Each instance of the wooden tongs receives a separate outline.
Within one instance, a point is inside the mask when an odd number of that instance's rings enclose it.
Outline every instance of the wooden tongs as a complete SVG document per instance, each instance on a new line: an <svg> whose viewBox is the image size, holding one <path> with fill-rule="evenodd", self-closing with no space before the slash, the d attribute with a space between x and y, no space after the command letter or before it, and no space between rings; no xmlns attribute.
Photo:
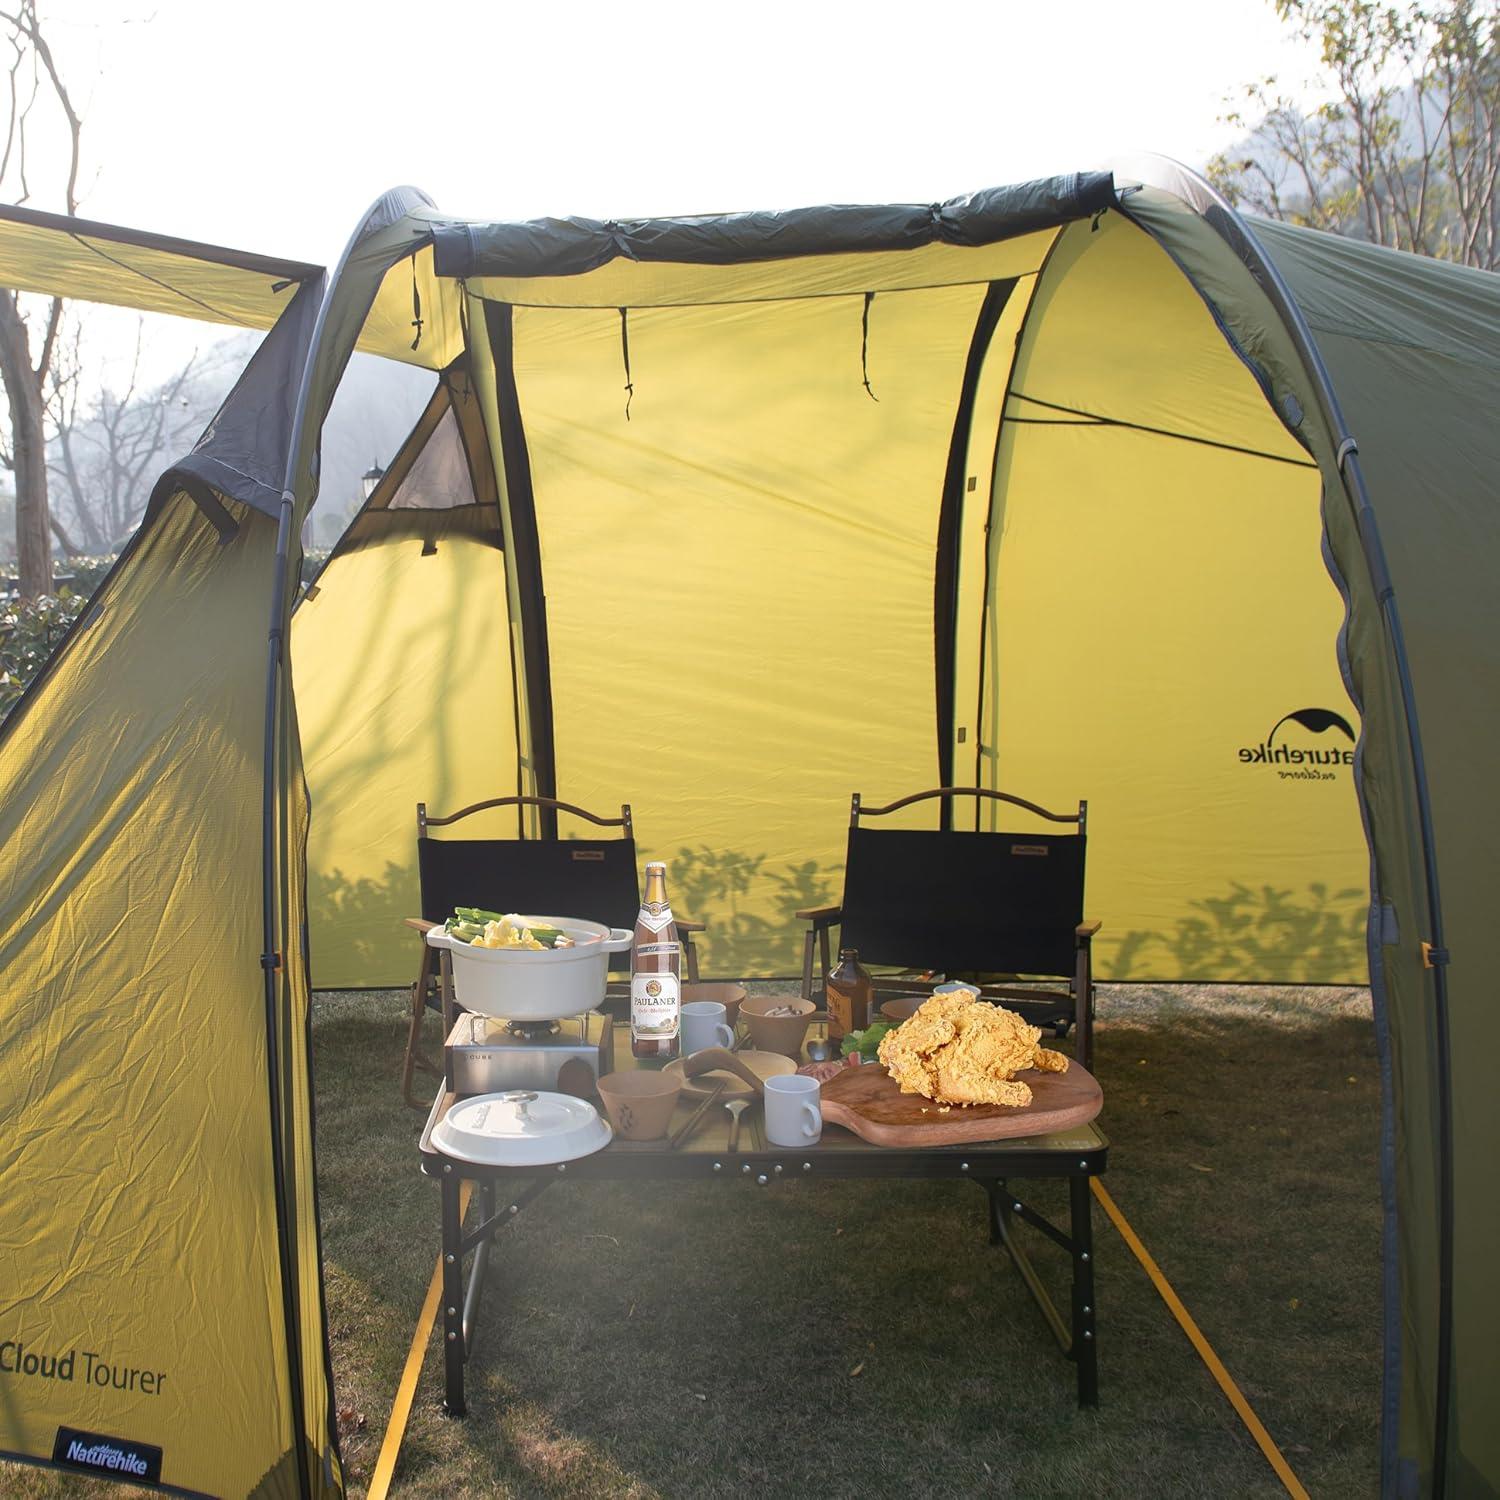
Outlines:
<svg viewBox="0 0 1500 1500"><path fill-rule="evenodd" d="M684 1060L683 1071L685 1079L716 1071L727 1071L744 1080L755 1090L757 1097L763 1098L762 1081L736 1056L725 1048L706 1048ZM702 1119L717 1102L728 1085L727 1080L721 1080L687 1120L669 1140L668 1149L675 1149L692 1133ZM732 1149L737 1142L739 1121L737 1116L734 1125Z"/></svg>
<svg viewBox="0 0 1500 1500"><path fill-rule="evenodd" d="M709 1072L722 1071L731 1072L751 1086L759 1099L764 1097L763 1082L737 1055L722 1047L710 1047L693 1054L683 1062L683 1075L686 1080Z"/></svg>

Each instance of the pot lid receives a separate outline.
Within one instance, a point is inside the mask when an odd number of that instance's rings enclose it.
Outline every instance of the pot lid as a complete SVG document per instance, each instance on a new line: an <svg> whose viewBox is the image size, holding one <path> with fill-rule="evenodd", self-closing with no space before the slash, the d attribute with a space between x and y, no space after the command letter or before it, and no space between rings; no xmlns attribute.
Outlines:
<svg viewBox="0 0 1500 1500"><path fill-rule="evenodd" d="M494 1166L523 1166L548 1165L576 1159L603 1148L613 1136L610 1127L591 1103L567 1094L539 1091L517 1090L476 1096L454 1104L434 1129L433 1140L441 1151L460 1160Z"/></svg>

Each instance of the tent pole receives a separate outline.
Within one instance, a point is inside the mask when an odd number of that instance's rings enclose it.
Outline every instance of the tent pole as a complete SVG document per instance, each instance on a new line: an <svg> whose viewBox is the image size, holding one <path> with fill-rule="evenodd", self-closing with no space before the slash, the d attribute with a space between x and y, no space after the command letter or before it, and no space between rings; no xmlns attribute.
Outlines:
<svg viewBox="0 0 1500 1500"><path fill-rule="evenodd" d="M263 760L262 839L263 909L263 944L261 963L264 977L268 1088L271 1117L272 1172L278 1229L278 1245L292 1412L292 1430L300 1495L309 1500L312 1494L306 1453L305 1412L300 1343L289 1232L290 1222L283 1144L281 1139L282 1083L278 1054L278 977L284 968L284 957L278 946L276 917L278 878L276 847L278 698L283 650L287 567L294 506L294 493L287 487L282 493L279 513L268 643ZM300 420L295 424L292 452L296 451Z"/></svg>
<svg viewBox="0 0 1500 1500"><path fill-rule="evenodd" d="M281 492L268 637L265 708L262 812L263 952L273 1166L288 1366L299 1491L304 1500L312 1500L299 1316L300 1292L294 1280L290 1207L281 1137L283 1083L276 1053L278 974L284 971L286 955L278 945L278 893L285 874L277 862L279 709L286 626L289 560L298 483L305 470L310 494L316 494L315 443L303 464L314 384L326 375L328 328L354 254L369 236L397 221L406 204L417 200L431 208L431 200L414 189L401 188L379 196L361 218L326 285L309 338L293 410ZM326 1332L322 1351L328 1400L327 1440L335 1456L339 1450ZM338 360L334 381L353 351L353 336L343 349L333 346ZM420 246L405 242L387 263L414 255ZM360 265L361 274L374 274L374 264ZM376 293L372 285L361 324ZM318 1266L319 1300L322 1296L322 1268ZM317 1192L315 1176L311 1185L316 1213ZM311 1089L311 1058L308 1054L308 1081Z"/></svg>

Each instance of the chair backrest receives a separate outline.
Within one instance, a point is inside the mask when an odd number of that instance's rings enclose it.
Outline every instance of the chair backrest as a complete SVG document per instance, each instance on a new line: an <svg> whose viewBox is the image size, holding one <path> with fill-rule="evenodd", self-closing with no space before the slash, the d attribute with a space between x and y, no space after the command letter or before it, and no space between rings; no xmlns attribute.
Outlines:
<svg viewBox="0 0 1500 1500"><path fill-rule="evenodd" d="M917 794L880 808L863 808L856 793L850 829L842 906L841 945L858 948L862 962L961 971L1071 976L1076 962L1076 927L1082 922L1086 843L1086 803L1080 802L1078 814L1057 815L1015 796L972 788L943 788ZM1051 821L1074 826L1067 833L981 832L863 827L860 817L878 817L922 799L958 796L984 797L1021 806Z"/></svg>
<svg viewBox="0 0 1500 1500"><path fill-rule="evenodd" d="M635 845L628 804L619 819L607 819L553 799L506 797L475 804L447 817L428 816L424 804L418 806L418 862L422 915L430 921L443 921L459 905L543 915L580 917L618 928L633 928L640 904ZM623 828L623 836L596 839L516 838L433 838L429 829L452 824L480 810L499 806L541 806L577 815L598 826Z"/></svg>

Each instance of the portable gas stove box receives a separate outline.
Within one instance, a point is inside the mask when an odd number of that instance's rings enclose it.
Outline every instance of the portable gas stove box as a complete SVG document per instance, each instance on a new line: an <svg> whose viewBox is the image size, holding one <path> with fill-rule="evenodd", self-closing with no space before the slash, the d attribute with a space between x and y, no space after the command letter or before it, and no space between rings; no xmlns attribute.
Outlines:
<svg viewBox="0 0 1500 1500"><path fill-rule="evenodd" d="M565 1019L537 1023L507 1021L470 1013L460 1014L445 1044L445 1074L448 1090L460 1096L524 1089L567 1093L582 1097L592 1096L598 1078L613 1070L613 1030L610 1018L594 1009Z"/></svg>

